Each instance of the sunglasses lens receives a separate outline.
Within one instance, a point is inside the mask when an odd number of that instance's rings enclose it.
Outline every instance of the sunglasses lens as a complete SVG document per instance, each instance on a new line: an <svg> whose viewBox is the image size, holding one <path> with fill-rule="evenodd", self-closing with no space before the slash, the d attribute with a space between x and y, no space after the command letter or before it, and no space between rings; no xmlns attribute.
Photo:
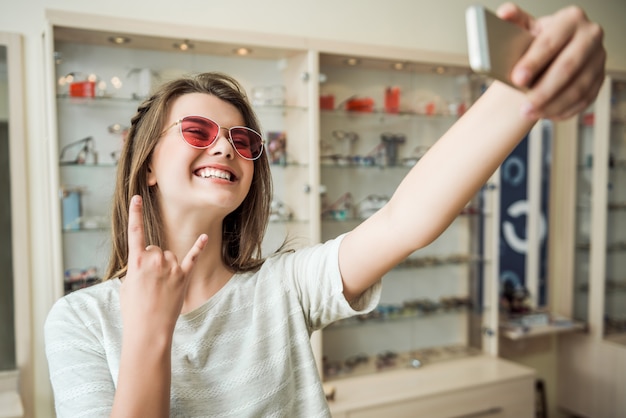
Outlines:
<svg viewBox="0 0 626 418"><path fill-rule="evenodd" d="M218 135L219 127L215 122L205 118L192 116L183 118L181 125L181 132L184 139L191 146L199 148L205 148L211 145L211 144Z"/></svg>
<svg viewBox="0 0 626 418"><path fill-rule="evenodd" d="M230 129L231 138L238 153L244 158L253 160L259 157L262 151L262 139L258 133L250 129L243 127L236 127Z"/></svg>

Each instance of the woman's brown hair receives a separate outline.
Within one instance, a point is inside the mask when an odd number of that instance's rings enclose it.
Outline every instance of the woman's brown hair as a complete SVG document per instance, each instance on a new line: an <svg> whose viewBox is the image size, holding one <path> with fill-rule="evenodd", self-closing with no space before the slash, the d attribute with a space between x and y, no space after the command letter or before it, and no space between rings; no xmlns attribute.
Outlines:
<svg viewBox="0 0 626 418"><path fill-rule="evenodd" d="M128 211L132 195L141 195L143 199L143 215L145 243L163 248L167 247L161 228L161 216L155 188L147 185L148 166L154 149L160 137L165 124L170 104L178 97L191 93L203 93L210 94L235 106L243 117L245 126L261 133L258 121L240 84L231 77L220 73L210 72L174 80L163 85L149 98L142 103L133 117L118 165L117 176L112 208L112 250L110 260L103 280L126 275L128 259ZM254 162L254 175L249 192L241 205L224 219L222 231L222 257L225 264L235 272L256 270L262 263L261 246L269 218L272 190L271 172L267 158L264 154Z"/></svg>

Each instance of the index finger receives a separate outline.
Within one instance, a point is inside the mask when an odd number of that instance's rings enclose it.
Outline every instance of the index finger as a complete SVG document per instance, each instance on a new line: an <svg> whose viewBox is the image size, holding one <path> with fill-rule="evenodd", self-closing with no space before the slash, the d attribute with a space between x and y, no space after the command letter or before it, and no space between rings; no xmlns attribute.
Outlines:
<svg viewBox="0 0 626 418"><path fill-rule="evenodd" d="M552 76L552 81L558 83L550 90L557 91L570 81L568 77L564 77L562 70L568 70L574 74L585 60L584 56L589 50L579 43L573 42L581 21L586 18L578 8L567 8L559 11L553 15L540 18L532 23L535 39L513 70L511 78L514 83L519 86L534 87L533 84L542 78L547 74ZM541 105L550 97L536 97L534 105Z"/></svg>
<svg viewBox="0 0 626 418"><path fill-rule="evenodd" d="M557 40L545 34L541 34L541 26L540 21L546 18L536 19L516 5L510 2L502 5L497 9L496 13L499 18L514 24L528 31L535 39L531 42L526 51L513 68L510 77L511 82L518 87L530 87L538 78L541 73L547 66L558 51L561 45L566 42L565 38L561 40Z"/></svg>
<svg viewBox="0 0 626 418"><path fill-rule="evenodd" d="M515 4L510 2L507 2L498 7L496 11L497 16L501 19L509 21L516 24L524 29L529 30L532 34L534 31L534 18Z"/></svg>
<svg viewBox="0 0 626 418"><path fill-rule="evenodd" d="M128 244L129 258L140 253L145 249L145 243L142 212L142 201L141 196L136 195L131 198L131 203L129 207L128 230Z"/></svg>

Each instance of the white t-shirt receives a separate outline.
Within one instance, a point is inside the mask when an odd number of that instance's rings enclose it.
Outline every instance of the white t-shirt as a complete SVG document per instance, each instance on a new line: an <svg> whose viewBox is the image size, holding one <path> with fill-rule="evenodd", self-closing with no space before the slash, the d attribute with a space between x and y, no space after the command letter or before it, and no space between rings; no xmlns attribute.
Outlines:
<svg viewBox="0 0 626 418"><path fill-rule="evenodd" d="M171 417L326 417L330 416L308 337L312 332L340 319L372 310L380 298L380 281L366 292L359 301L350 305L343 296L338 260L340 238L327 243L270 257L257 273L235 274L223 288L200 307L179 317L174 333L172 350ZM46 350L58 417L109 417L118 377L121 349L122 327L119 298L120 280L114 279L67 295L56 302L49 314L45 326Z"/></svg>

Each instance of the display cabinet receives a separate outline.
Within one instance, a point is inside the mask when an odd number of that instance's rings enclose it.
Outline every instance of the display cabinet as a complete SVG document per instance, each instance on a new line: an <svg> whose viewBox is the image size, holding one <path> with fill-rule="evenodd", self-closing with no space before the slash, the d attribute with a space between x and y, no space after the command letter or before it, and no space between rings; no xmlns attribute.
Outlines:
<svg viewBox="0 0 626 418"><path fill-rule="evenodd" d="M609 123L608 188L606 228L607 234L606 244L605 281L604 334L606 339L626 346L626 197L626 79L611 78L611 90Z"/></svg>
<svg viewBox="0 0 626 418"><path fill-rule="evenodd" d="M422 64L336 54L321 54L320 69L324 81L320 87L320 175L323 192L321 204L321 239L325 240L349 231L384 205L408 171L433 144L471 105L486 81L475 77L464 67ZM492 235L498 220L493 205L497 200L497 188L491 182L472 200L440 238L426 248L416 252L383 278L383 292L380 304L372 313L338 322L323 331L324 376L329 380L409 367L418 368L426 364L484 353L483 335L493 335L494 325L489 322L489 311L498 310L489 300L485 285L496 282L497 246Z"/></svg>
<svg viewBox="0 0 626 418"><path fill-rule="evenodd" d="M232 75L242 83L255 108L268 143L266 150L270 159L275 190L269 229L263 249L268 253L278 248L286 236L295 238L295 245L309 244L315 239L311 235L311 189L309 144L314 143L311 138L308 81L309 54L305 51L271 48L253 51L246 57L238 45L194 45L190 40L177 43L162 38L103 32L55 26L54 31L58 160L54 162L58 167L64 283L65 293L97 281L104 271L108 257L110 236L109 215L117 161L130 120L138 106L157 85L181 74L214 70ZM187 49L180 50L183 42Z"/></svg>
<svg viewBox="0 0 626 418"><path fill-rule="evenodd" d="M576 237L573 303L575 319L587 322L594 322L594 311L598 320L595 324L602 335L609 340L626 344L626 309L626 285L623 274L626 269L623 254L626 250L626 193L626 149L625 145L626 95L626 80L609 76L604 89L604 93L579 119L577 171Z"/></svg>
<svg viewBox="0 0 626 418"><path fill-rule="evenodd" d="M581 115L575 128L566 127L565 131L578 134L577 146L569 150L564 145L559 152L567 156L575 168L576 180L572 185L571 207L563 207L563 217L557 221L573 231L575 245L555 249L556 256L565 262L563 272L571 267L571 274L562 276L558 291L571 296L566 300L559 299L561 312L587 324L587 332L560 336L558 344L558 406L573 414L584 416L621 416L626 409L623 393L626 359L626 330L624 326L626 297L624 290L626 215L624 208L626 172L625 158L626 74L608 74L594 104Z"/></svg>

